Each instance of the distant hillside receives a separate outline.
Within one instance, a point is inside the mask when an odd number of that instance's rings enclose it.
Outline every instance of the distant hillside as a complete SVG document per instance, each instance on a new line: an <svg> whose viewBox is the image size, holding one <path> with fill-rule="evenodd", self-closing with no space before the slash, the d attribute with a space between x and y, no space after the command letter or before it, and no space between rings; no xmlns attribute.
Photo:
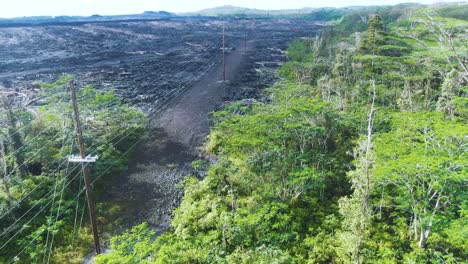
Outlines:
<svg viewBox="0 0 468 264"><path fill-rule="evenodd" d="M339 18L347 12L351 8L304 8L300 9L278 10L267 10L253 9L226 5L219 7L211 8L189 13L182 13L178 15L193 16L204 16L227 17L243 17L266 18L270 17L283 18L305 18L324 21L334 20Z"/></svg>
<svg viewBox="0 0 468 264"><path fill-rule="evenodd" d="M174 14L169 12L163 11L146 11L141 14L117 15L103 16L99 15L85 16L44 16L24 17L12 18L10 19L0 18L0 26L4 26L21 24L32 25L38 24L61 23L86 22L120 21L121 20L143 20L160 19L172 17L177 16Z"/></svg>

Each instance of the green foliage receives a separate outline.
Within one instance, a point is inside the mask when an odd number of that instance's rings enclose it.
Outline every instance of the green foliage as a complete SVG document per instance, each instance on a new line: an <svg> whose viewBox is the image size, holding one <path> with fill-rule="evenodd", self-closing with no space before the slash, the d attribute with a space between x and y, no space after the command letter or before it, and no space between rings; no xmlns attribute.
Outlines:
<svg viewBox="0 0 468 264"><path fill-rule="evenodd" d="M289 47L287 51L287 54L288 58L294 61L303 62L309 62L313 61L314 57L313 50L314 52L314 41L312 40L306 40L302 41L297 41L292 43Z"/></svg>
<svg viewBox="0 0 468 264"><path fill-rule="evenodd" d="M373 241L367 243L368 251L364 251L365 258L377 260L383 257L376 252L393 252L398 253L386 257L402 261L426 262L433 258L456 261L462 260L465 256L460 247L453 245L446 235L450 226L466 221L465 216L459 214L462 209L462 201L466 199L466 194L463 190L463 180L467 174L466 168L467 164L462 147L466 142L467 126L459 122L445 120L442 114L436 113L400 113L391 115L391 131L376 134L374 147L377 158L371 174L376 186L373 190L373 195L370 201L373 205L374 211L372 228L367 229L374 234Z"/></svg>
<svg viewBox="0 0 468 264"><path fill-rule="evenodd" d="M437 110L442 112L451 117L453 117L455 113L455 105L451 102L458 99L456 98L459 97L458 86L460 77L458 72L454 69L449 73L448 73L442 85L441 90L441 94L438 100L437 105Z"/></svg>
<svg viewBox="0 0 468 264"><path fill-rule="evenodd" d="M367 40L363 41L360 47L360 49L367 50L373 54L376 54L380 45L384 44L384 39L385 33L382 21L380 16L378 14L374 16L369 20L369 24L367 34Z"/></svg>
<svg viewBox="0 0 468 264"><path fill-rule="evenodd" d="M149 246L154 237L155 233L149 229L146 223L143 223L139 225L134 227L129 231L119 236L113 237L111 241L111 246L113 250L110 254L106 254L100 255L96 257L96 262L101 263L147 263L150 259L151 247Z"/></svg>
<svg viewBox="0 0 468 264"><path fill-rule="evenodd" d="M328 70L328 65L322 63L316 59L316 54L319 50L321 44L315 39L306 39L308 40L297 41L292 43L287 50L287 56L291 59L282 66L279 71L280 76L291 82L296 82L302 84L310 84L315 85L323 72Z"/></svg>
<svg viewBox="0 0 468 264"><path fill-rule="evenodd" d="M50 259L51 263L63 263L65 259L70 263L79 263L90 249L91 236L85 234L90 230L80 228L87 223L75 222L77 216L83 213L84 199L83 195L78 197L76 191L83 189L78 165L66 163L67 155L79 153L76 143L75 131L69 93L66 89L67 82L73 77L66 76L53 83L41 85L41 105L37 109L27 110L19 106L10 107L9 116L1 114L0 118L9 121L7 126L0 131L0 141L3 147L0 153L0 170L3 180L0 190L0 232L5 246L0 251L0 262L8 262L15 257L17 262L23 263L40 262ZM84 87L77 91L87 153L100 156L98 163L91 168L96 194L101 187L100 183L107 180L126 167L130 147L146 132L146 118L142 113L124 103L110 91L106 92L96 90L91 87ZM22 156L22 162L19 161L18 154ZM26 168L23 172L18 168Z"/></svg>

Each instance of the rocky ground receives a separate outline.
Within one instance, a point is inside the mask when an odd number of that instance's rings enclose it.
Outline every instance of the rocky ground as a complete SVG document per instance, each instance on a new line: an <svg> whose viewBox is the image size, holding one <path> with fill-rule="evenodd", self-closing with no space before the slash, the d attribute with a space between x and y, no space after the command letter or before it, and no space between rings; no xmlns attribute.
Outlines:
<svg viewBox="0 0 468 264"><path fill-rule="evenodd" d="M186 176L192 173L191 161L204 158L200 148L209 132L209 119L210 113L229 101L256 97L262 89L273 84L278 79L274 71L286 60L285 51L289 42L302 37L314 37L322 25L311 21L270 19L250 20L176 18L162 21L90 23L67 25L20 27L0 27L0 89L15 90L34 95L37 82L54 80L64 74L74 74L81 85L91 84L100 89L112 89L127 102L147 113L151 118L150 133L136 148L135 155L126 174L117 177L107 199L122 205L123 228L147 220L156 230L167 226L172 210L179 204L182 193L177 184ZM226 50L226 72L227 82L221 82L223 74L221 43L223 26L225 30Z"/></svg>

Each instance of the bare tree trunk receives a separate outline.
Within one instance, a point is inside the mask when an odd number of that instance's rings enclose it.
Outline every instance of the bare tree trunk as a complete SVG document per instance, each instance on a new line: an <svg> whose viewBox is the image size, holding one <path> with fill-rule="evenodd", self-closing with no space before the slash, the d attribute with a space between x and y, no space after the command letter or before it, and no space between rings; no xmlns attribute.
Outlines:
<svg viewBox="0 0 468 264"><path fill-rule="evenodd" d="M374 112L376 93L375 80L372 80L371 82L373 89L373 95L372 99L371 108L368 115L368 125L367 132L368 132L367 136L366 153L366 160L365 158L366 165L366 169L365 173L366 173L367 184L366 189L367 187L368 196L369 198L370 188L370 174L369 170L370 166L369 161L370 150L372 142L373 121L374 119Z"/></svg>
<svg viewBox="0 0 468 264"><path fill-rule="evenodd" d="M22 139L20 134L17 130L17 119L14 113L10 103L6 97L3 97L3 107L6 111L8 126L7 133L11 142L12 152L15 159L16 167L18 171L18 175L22 177L27 175L28 171L25 165L25 159L19 150L23 147Z"/></svg>
<svg viewBox="0 0 468 264"><path fill-rule="evenodd" d="M5 148L4 145L3 140L0 140L0 152L2 165L3 175L3 181L5 192L9 198L11 198L10 191L9 191L8 172L6 160Z"/></svg>

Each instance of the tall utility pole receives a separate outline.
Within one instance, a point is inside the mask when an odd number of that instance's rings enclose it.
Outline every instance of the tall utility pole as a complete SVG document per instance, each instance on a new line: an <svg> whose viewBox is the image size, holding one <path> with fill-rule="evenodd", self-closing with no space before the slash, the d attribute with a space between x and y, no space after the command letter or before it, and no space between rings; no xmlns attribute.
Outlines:
<svg viewBox="0 0 468 264"><path fill-rule="evenodd" d="M244 53L247 53L247 32L245 32L244 35Z"/></svg>
<svg viewBox="0 0 468 264"><path fill-rule="evenodd" d="M76 129L81 159L76 160L76 159L70 161L79 161L82 165L82 169L84 178L85 188L87 200L89 215L90 220L92 229L93 236L96 255L101 253L99 241L96 218L95 213L95 209L93 201L91 192L89 174L90 174L88 166L87 166L89 162L93 162L96 160L86 156L81 125L76 97L76 93L74 85L72 79L68 83L69 88L71 92L71 97L73 106L75 122L76 122Z"/></svg>
<svg viewBox="0 0 468 264"><path fill-rule="evenodd" d="M222 43L223 49L222 47L223 53L222 51L223 57L223 82L227 81L226 80L226 69L225 52L225 30L223 25Z"/></svg>

